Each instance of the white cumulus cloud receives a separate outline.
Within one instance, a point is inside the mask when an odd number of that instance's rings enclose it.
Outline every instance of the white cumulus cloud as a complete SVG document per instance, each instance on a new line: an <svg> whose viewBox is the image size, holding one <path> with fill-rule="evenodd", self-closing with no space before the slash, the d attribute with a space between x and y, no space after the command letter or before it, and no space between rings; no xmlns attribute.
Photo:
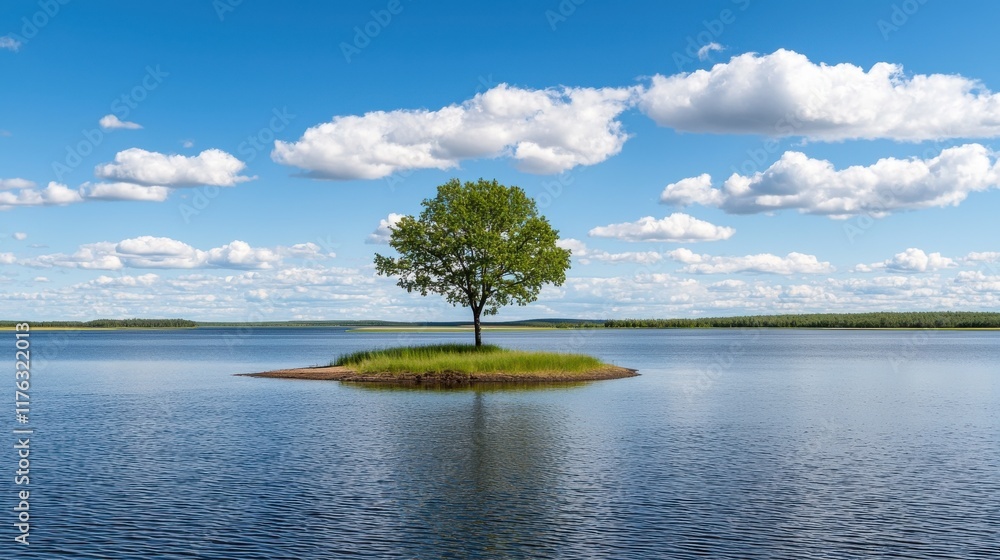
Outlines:
<svg viewBox="0 0 1000 560"><path fill-rule="evenodd" d="M697 52L697 56L699 60L704 61L708 59L711 52L716 51L721 51L725 48L720 44L716 42L712 42L699 48Z"/></svg>
<svg viewBox="0 0 1000 560"><path fill-rule="evenodd" d="M142 236L124 240L116 244L114 248L115 255L121 259L125 265L134 268L153 268L176 269L198 268L205 265L205 253L183 242L165 237Z"/></svg>
<svg viewBox="0 0 1000 560"><path fill-rule="evenodd" d="M234 241L226 245L208 251L206 261L208 265L223 268L250 269L270 269L280 258L276 251L265 248L254 248L242 241Z"/></svg>
<svg viewBox="0 0 1000 560"><path fill-rule="evenodd" d="M239 175L247 165L230 154L218 149L205 150L196 156L168 155L136 148L132 148L117 153L114 162L97 166L94 173L98 178L150 186L185 187L201 185L224 186L233 186L253 178Z"/></svg>
<svg viewBox="0 0 1000 560"><path fill-rule="evenodd" d="M829 273L834 271L834 267L828 262L820 262L816 256L794 252L783 257L772 254L761 254L742 256L714 256L697 254L685 248L680 248L667 253L671 258L685 265L680 272L700 274L727 274L740 272L778 274L784 275Z"/></svg>
<svg viewBox="0 0 1000 560"><path fill-rule="evenodd" d="M75 268L90 270L118 270L124 267L122 261L115 253L115 244L108 242L100 242L82 245L72 254L59 253L40 256L26 260L21 263L31 267L48 268L52 267Z"/></svg>
<svg viewBox="0 0 1000 560"><path fill-rule="evenodd" d="M70 188L60 183L50 182L45 189L25 188L15 191L10 190L0 191L0 209L6 209L16 206L41 206L64 205L81 202L83 198L79 191Z"/></svg>
<svg viewBox="0 0 1000 560"><path fill-rule="evenodd" d="M662 253L654 251L635 251L612 253L607 251L589 248L584 242L571 238L557 240L557 246L571 251L572 257L582 264L586 265L595 261L613 264L632 263L646 265L657 263L663 259Z"/></svg>
<svg viewBox="0 0 1000 560"><path fill-rule="evenodd" d="M661 194L661 202L676 206L695 204L719 207L730 213L745 214L795 209L803 213L842 217L863 214L879 217L894 211L958 205L972 193L995 188L1000 184L1000 164L992 151L982 145L973 143L944 149L936 156L926 159L913 158L909 159L884 158L869 166L852 166L839 170L829 161L810 158L801 152L785 152L778 161L765 170L748 176L734 173L718 188L714 188L708 175L682 180L667 186Z"/></svg>
<svg viewBox="0 0 1000 560"><path fill-rule="evenodd" d="M383 178L399 171L418 169L450 169L466 159L506 157L513 159L520 170L540 174L558 173L580 165L597 164L618 153L627 138L617 117L633 103L636 88L573 88L530 90L501 84L459 105L451 105L438 110L402 110L369 112L361 116L337 116L332 121L309 128L297 142L276 141L272 156L273 161L305 170L310 177L339 180Z"/></svg>
<svg viewBox="0 0 1000 560"><path fill-rule="evenodd" d="M270 296L268 291L264 289L256 289L247 291L245 295L247 301L260 302L268 300Z"/></svg>
<svg viewBox="0 0 1000 560"><path fill-rule="evenodd" d="M12 236L15 240L19 240L19 241L27 239L28 235L27 233L21 232L16 232L12 234Z"/></svg>
<svg viewBox="0 0 1000 560"><path fill-rule="evenodd" d="M909 248L904 251L896 254L891 258L881 262L868 265L857 265L854 270L858 272L873 272L877 270L882 270L894 272L925 272L939 270L956 266L955 260L941 255L937 252L928 254L921 249Z"/></svg>
<svg viewBox="0 0 1000 560"><path fill-rule="evenodd" d="M696 177L686 178L668 185L661 194L660 201L665 204L681 206L696 204L707 206L721 206L725 201L725 197L722 191L712 188L712 177L708 174L702 174Z"/></svg>
<svg viewBox="0 0 1000 560"><path fill-rule="evenodd" d="M4 179L0 177L0 190L21 189L29 189L36 186L35 182L19 178Z"/></svg>
<svg viewBox="0 0 1000 560"><path fill-rule="evenodd" d="M310 260L321 260L335 257L337 253L325 251L320 245L310 242L292 245L288 247L278 247L278 253L283 257L298 258Z"/></svg>
<svg viewBox="0 0 1000 560"><path fill-rule="evenodd" d="M36 188L33 182L23 179L0 179L0 211L16 206L43 206L64 205L84 202L90 200L101 200L163 202L175 188L201 185L222 186L232 186L254 178L240 175L246 164L231 155L218 149L205 150L196 156L169 155L133 148L117 153L114 162L100 165L95 170L95 176L110 180L106 182L86 182L74 189L60 183L50 182L45 189Z"/></svg>
<svg viewBox="0 0 1000 560"><path fill-rule="evenodd" d="M391 213L385 218L380 220L379 226L367 237L365 242L369 244L388 244L390 239L393 227L406 215L403 214Z"/></svg>
<svg viewBox="0 0 1000 560"><path fill-rule="evenodd" d="M989 263L1000 262L1000 252L972 252L967 255L964 260L968 262L984 262Z"/></svg>
<svg viewBox="0 0 1000 560"><path fill-rule="evenodd" d="M640 108L660 125L689 132L762 134L776 137L797 136L826 141L885 138L906 141L951 138L1000 136L1000 95L990 92L978 81L957 75L933 74L907 76L899 65L879 61L868 70L849 63L831 65L814 63L797 52L782 49L770 54L745 53L705 70L668 76L654 75L640 102Z"/></svg>
<svg viewBox="0 0 1000 560"><path fill-rule="evenodd" d="M134 122L122 121L114 114L108 114L101 118L99 122L100 127L105 130L124 129L142 129L142 126Z"/></svg>
<svg viewBox="0 0 1000 560"><path fill-rule="evenodd" d="M608 237L628 241L679 242L713 241L728 239L735 233L735 229L730 227L718 226L682 213L674 213L661 219L657 219L651 216L644 217L635 222L622 223L596 227L589 231L589 235L595 237Z"/></svg>
<svg viewBox="0 0 1000 560"><path fill-rule="evenodd" d="M0 49L9 50L14 52L18 52L22 44L21 42L13 37L8 36L0 37Z"/></svg>
<svg viewBox="0 0 1000 560"><path fill-rule="evenodd" d="M263 248L253 247L244 241L236 240L216 248L201 250L181 241L165 237L142 236L123 240L119 242L100 242L81 245L76 252L69 254L58 253L40 256L18 262L27 266L42 268L56 267L107 270L118 270L124 268L167 269L195 269L214 268L244 270L269 270L280 264L285 256L293 258L313 257L318 258L331 258L333 253L321 254L317 245L310 243L294 245L290 247Z"/></svg>
<svg viewBox="0 0 1000 560"><path fill-rule="evenodd" d="M167 199L172 189L161 186L149 186L123 182L107 183L85 183L75 190L63 184L52 182L44 189L22 188L18 190L0 190L0 210L4 210L17 206L57 206L80 203L92 200L122 201L124 200L161 202Z"/></svg>
<svg viewBox="0 0 1000 560"><path fill-rule="evenodd" d="M80 188L83 198L97 200L125 200L161 202L166 200L172 190L162 186L150 186L121 182L114 183L86 183Z"/></svg>

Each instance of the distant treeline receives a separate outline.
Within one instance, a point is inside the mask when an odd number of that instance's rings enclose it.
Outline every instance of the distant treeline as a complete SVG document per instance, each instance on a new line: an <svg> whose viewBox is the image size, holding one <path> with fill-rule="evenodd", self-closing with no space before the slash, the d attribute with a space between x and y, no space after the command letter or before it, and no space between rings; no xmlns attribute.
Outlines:
<svg viewBox="0 0 1000 560"><path fill-rule="evenodd" d="M396 326L406 326L411 324L401 322L366 320L319 321L314 320L310 321L300 320L302 321L263 321L251 322L219 321L197 322L197 326L202 327L348 327L371 326L381 326L385 327Z"/></svg>
<svg viewBox="0 0 1000 560"><path fill-rule="evenodd" d="M196 326L205 327L398 327L402 328L421 327L463 327L472 325L470 321L434 322L406 322L375 320L341 320L339 321L274 321L252 322L198 322ZM499 322L483 321L483 326L546 327L551 328L599 328L604 326L604 321L598 320L558 319L536 319L530 320Z"/></svg>
<svg viewBox="0 0 1000 560"><path fill-rule="evenodd" d="M871 313L769 315L682 319L615 319L607 321L552 318L503 322L484 322L484 326L508 326L562 328L735 328L757 327L778 328L1000 328L1000 313L982 312L876 312ZM100 319L89 321L30 321L31 325L37 327L76 328L182 328L205 327L359 327L363 326L406 327L433 326L439 327L468 326L469 322L404 322L371 320L315 321L217 322L198 322L182 319L133 319ZM0 321L0 327L12 327L20 321Z"/></svg>
<svg viewBox="0 0 1000 560"><path fill-rule="evenodd" d="M560 328L599 328L604 326L604 322L595 320L561 319L539 319L537 320L526 320L506 322L483 322L483 325L490 326L529 327Z"/></svg>
<svg viewBox="0 0 1000 560"><path fill-rule="evenodd" d="M198 324L194 321L182 319L147 319L134 318L130 319L100 319L91 321L84 323L84 327L101 328L187 328L196 327Z"/></svg>
<svg viewBox="0 0 1000 560"><path fill-rule="evenodd" d="M134 318L130 319L99 319L85 322L77 321L30 321L31 326L40 327L79 328L189 328L199 326L196 322L183 319L147 319ZM11 327L18 322L12 321L0 321L0 327Z"/></svg>
<svg viewBox="0 0 1000 560"><path fill-rule="evenodd" d="M610 328L738 328L756 327L779 328L1000 328L1000 313L980 312L875 312L871 313L771 315L683 319L626 319L605 321L604 326Z"/></svg>

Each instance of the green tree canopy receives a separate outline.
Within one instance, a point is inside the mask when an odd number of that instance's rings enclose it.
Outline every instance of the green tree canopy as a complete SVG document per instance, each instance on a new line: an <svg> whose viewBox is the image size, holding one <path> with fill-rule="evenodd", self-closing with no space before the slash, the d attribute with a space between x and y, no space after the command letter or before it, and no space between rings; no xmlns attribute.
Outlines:
<svg viewBox="0 0 1000 560"><path fill-rule="evenodd" d="M378 274L399 277L397 285L411 292L416 291L423 295L433 292L444 296L450 304L471 307L474 321L476 345L482 346L480 315L495 315L501 307L512 304L525 305L534 301L544 284L562 285L570 262L570 251L557 247L558 233L537 210L535 202L516 186L509 187L481 179L463 184L456 178L438 187L436 197L422 201L424 209L418 218L406 215L393 228L389 244L399 253L399 257L374 256Z"/></svg>

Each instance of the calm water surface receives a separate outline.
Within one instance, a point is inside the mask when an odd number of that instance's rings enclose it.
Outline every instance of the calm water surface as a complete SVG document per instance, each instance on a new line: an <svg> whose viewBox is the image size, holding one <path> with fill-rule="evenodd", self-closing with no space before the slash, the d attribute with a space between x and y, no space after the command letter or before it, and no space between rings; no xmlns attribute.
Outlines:
<svg viewBox="0 0 1000 560"><path fill-rule="evenodd" d="M383 557L388 558L1000 558L1000 332L842 331L557 331L487 334L486 341L512 347L584 351L643 373L637 378L537 389L433 391L378 388L323 382L233 377L234 373L326 363L337 354L373 346L468 339L460 335L359 334L330 329L203 329L175 331L32 333L31 546L14 545L12 477L6 476L3 558L189 558L242 559ZM4 460L13 472L15 457L9 446Z"/></svg>

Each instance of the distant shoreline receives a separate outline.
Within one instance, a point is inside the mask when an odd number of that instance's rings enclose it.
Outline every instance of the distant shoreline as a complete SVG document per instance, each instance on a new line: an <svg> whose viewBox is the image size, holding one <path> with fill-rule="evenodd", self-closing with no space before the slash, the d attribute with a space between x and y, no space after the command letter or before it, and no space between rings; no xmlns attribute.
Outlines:
<svg viewBox="0 0 1000 560"><path fill-rule="evenodd" d="M828 313L658 319L582 319L548 318L512 321L483 322L483 329L495 331L516 331L566 329L694 329L719 328L760 329L768 328L783 329L905 330L1000 330L1000 312L955 311L937 312L913 311L906 312ZM425 321L413 322L374 320L261 321L254 322L198 321L182 319L98 319L90 321L27 321L32 329L45 330L172 329L225 328L330 328L345 329L352 332L468 332L473 328L469 321ZM0 330L12 330L19 321L0 320Z"/></svg>
<svg viewBox="0 0 1000 560"><path fill-rule="evenodd" d="M31 326L31 331L120 331L124 330L137 331L150 330L148 331L171 330L195 330L200 328L196 326L192 327L97 327L71 326L53 326L37 325L29 323ZM14 332L15 326L0 326L0 331L7 331Z"/></svg>

